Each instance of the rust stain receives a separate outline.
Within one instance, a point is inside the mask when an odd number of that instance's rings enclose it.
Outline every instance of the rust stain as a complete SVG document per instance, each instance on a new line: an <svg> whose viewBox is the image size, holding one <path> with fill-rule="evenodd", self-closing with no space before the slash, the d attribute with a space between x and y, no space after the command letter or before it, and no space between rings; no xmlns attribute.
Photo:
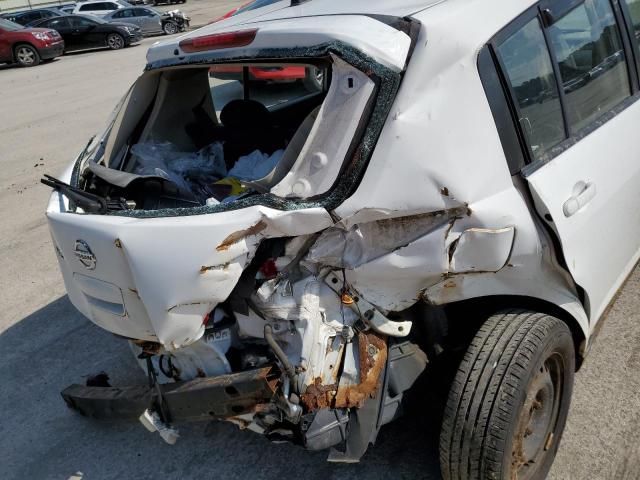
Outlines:
<svg viewBox="0 0 640 480"><path fill-rule="evenodd" d="M332 406L334 396L335 396L337 387L335 384L329 385L322 385L322 378L319 377L314 380L314 383L308 386L304 394L301 395L301 400L308 410L312 411L315 410L325 408Z"/></svg>
<svg viewBox="0 0 640 480"><path fill-rule="evenodd" d="M322 378L316 378L312 385L308 386L305 393L301 395L301 400L304 406L310 411L322 408L348 408L361 407L367 399L375 396L387 358L387 349L386 338L374 332L365 333L359 332L358 337L359 366L360 384L339 387L337 384L322 385Z"/></svg>
<svg viewBox="0 0 640 480"><path fill-rule="evenodd" d="M449 197L449 191L447 187L442 187L440 191L440 193L444 196Z"/></svg>
<svg viewBox="0 0 640 480"><path fill-rule="evenodd" d="M456 288L457 286L455 282L450 280L446 282L443 285L444 288Z"/></svg>
<svg viewBox="0 0 640 480"><path fill-rule="evenodd" d="M226 251L234 244L250 236L256 235L263 231L267 228L267 224L263 221L260 221L253 226L243 230L233 233L224 239L221 244L216 247L216 251Z"/></svg>
<svg viewBox="0 0 640 480"><path fill-rule="evenodd" d="M114 244L117 248L121 249L122 248L122 244L120 239L116 239L114 242Z"/></svg>
<svg viewBox="0 0 640 480"><path fill-rule="evenodd" d="M152 355L157 355L162 349L162 345L159 343L148 341L138 340L134 340L133 343L140 347L143 351L145 353Z"/></svg>
<svg viewBox="0 0 640 480"><path fill-rule="evenodd" d="M230 264L230 262L221 265L205 266L201 266L200 270L200 274L204 274L208 271L217 270L227 270Z"/></svg>

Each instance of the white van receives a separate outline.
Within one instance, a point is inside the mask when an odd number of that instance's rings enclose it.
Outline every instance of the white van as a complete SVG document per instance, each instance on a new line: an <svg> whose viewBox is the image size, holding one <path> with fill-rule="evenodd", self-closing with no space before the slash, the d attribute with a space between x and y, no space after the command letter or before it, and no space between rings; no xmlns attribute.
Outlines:
<svg viewBox="0 0 640 480"><path fill-rule="evenodd" d="M111 121L59 178L44 181L55 189L46 212L67 291L73 304L94 323L129 342L151 385L121 387L73 385L62 393L70 406L91 417L137 418L172 443L180 421L223 419L276 440L290 440L313 450L331 448L330 461L358 461L383 425L399 416L404 398L419 375L444 364L454 365L441 434L442 473L446 479L544 479L551 466L567 419L574 377L611 302L640 257L640 143L635 141L640 114L640 0L376 0L312 0L305 2L280 1L150 47L146 70L119 104Z"/></svg>

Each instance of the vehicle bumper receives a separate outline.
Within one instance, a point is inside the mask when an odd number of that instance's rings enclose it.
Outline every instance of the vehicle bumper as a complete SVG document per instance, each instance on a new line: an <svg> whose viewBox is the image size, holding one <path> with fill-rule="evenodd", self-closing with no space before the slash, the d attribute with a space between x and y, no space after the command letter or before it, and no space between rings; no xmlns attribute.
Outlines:
<svg viewBox="0 0 640 480"><path fill-rule="evenodd" d="M261 369L214 377L199 378L189 381L157 385L153 387L141 385L137 386L113 387L71 385L60 393L69 407L88 417L106 420L135 420L147 409L165 413L168 417L163 421L180 422L230 418L253 411L258 404L270 402L275 392L275 381L270 366Z"/></svg>
<svg viewBox="0 0 640 480"><path fill-rule="evenodd" d="M144 33L140 32L139 33L129 34L129 36L125 39L127 44L127 45L140 42L143 38L143 34Z"/></svg>
<svg viewBox="0 0 640 480"><path fill-rule="evenodd" d="M41 48L39 50L40 57L45 60L57 57L62 55L64 51L64 43L65 42L61 41L57 43L51 44L47 47Z"/></svg>

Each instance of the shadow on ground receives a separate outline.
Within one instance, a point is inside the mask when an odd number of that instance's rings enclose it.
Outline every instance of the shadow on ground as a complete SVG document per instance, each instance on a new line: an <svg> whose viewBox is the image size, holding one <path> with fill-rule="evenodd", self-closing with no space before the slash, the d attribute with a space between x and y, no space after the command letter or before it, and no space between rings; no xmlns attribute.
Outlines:
<svg viewBox="0 0 640 480"><path fill-rule="evenodd" d="M308 479L393 478L440 479L437 458L437 429L416 415L409 415L383 428L376 445L370 449L359 464L328 464L324 452L309 452L289 444L275 445L254 433L238 431L233 425L220 422L180 426L181 438L175 446L167 446L157 435L149 433L138 423L102 423L86 419L67 409L58 392L71 383L83 383L86 376L105 370L114 384L145 383L144 374L135 363L126 343L93 325L77 312L66 297L62 297L17 323L0 335L0 413L0 449L3 459L0 463L0 477L4 479L24 478L65 479L73 475L85 479L132 478L227 478L278 479L290 477Z"/></svg>

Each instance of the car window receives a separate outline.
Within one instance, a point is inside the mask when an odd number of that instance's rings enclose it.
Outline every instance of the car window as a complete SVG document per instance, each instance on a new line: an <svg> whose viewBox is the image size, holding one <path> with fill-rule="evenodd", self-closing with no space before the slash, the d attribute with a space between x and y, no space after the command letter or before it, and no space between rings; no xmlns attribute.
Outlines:
<svg viewBox="0 0 640 480"><path fill-rule="evenodd" d="M76 28L81 27L87 27L95 25L96 23L88 19L83 18L79 17L73 17L69 19L72 26Z"/></svg>
<svg viewBox="0 0 640 480"><path fill-rule="evenodd" d="M5 31L15 31L20 30L24 28L23 26L11 21L4 19L0 19L0 29L4 30Z"/></svg>
<svg viewBox="0 0 640 480"><path fill-rule="evenodd" d="M80 11L93 11L95 8L95 4L89 4L87 5L82 5L79 10Z"/></svg>
<svg viewBox="0 0 640 480"><path fill-rule="evenodd" d="M513 89L518 107L518 119L534 158L538 159L552 147L566 138L561 106L551 59L539 21L535 18L509 37L497 47L497 52L505 68L505 73Z"/></svg>
<svg viewBox="0 0 640 480"><path fill-rule="evenodd" d="M568 123L573 133L581 129L615 106L631 94L626 62L620 35L609 0L587 0L556 21L549 29L552 46L559 65L559 70L565 95L565 106Z"/></svg>
<svg viewBox="0 0 640 480"><path fill-rule="evenodd" d="M56 29L65 28L70 26L69 20L65 17L60 17L62 18L58 18L50 20L46 22L45 23L48 29L49 28Z"/></svg>
<svg viewBox="0 0 640 480"><path fill-rule="evenodd" d="M122 9L113 14L113 18L130 18L135 16L135 12L131 9Z"/></svg>
<svg viewBox="0 0 640 480"><path fill-rule="evenodd" d="M25 24L41 18L41 16L39 12L28 12L18 17L18 19L21 23Z"/></svg>
<svg viewBox="0 0 640 480"><path fill-rule="evenodd" d="M151 11L147 9L141 8L142 9L137 9L135 10L136 14L136 16L141 17L150 17L154 16L154 13Z"/></svg>
<svg viewBox="0 0 640 480"><path fill-rule="evenodd" d="M292 65L282 64L258 65L248 66L248 74L249 80L248 89L249 98L263 104L269 110L276 110L285 105L293 103L317 94L323 90L325 72L314 67L297 64ZM215 110L219 114L226 104L233 100L245 98L245 90L243 80L243 66L230 64L228 65L217 65L210 68L209 73L209 81Z"/></svg>
<svg viewBox="0 0 640 480"><path fill-rule="evenodd" d="M628 7L629 13L631 18L631 22L633 26L634 33L634 37L637 45L640 45L640 0L624 0Z"/></svg>

